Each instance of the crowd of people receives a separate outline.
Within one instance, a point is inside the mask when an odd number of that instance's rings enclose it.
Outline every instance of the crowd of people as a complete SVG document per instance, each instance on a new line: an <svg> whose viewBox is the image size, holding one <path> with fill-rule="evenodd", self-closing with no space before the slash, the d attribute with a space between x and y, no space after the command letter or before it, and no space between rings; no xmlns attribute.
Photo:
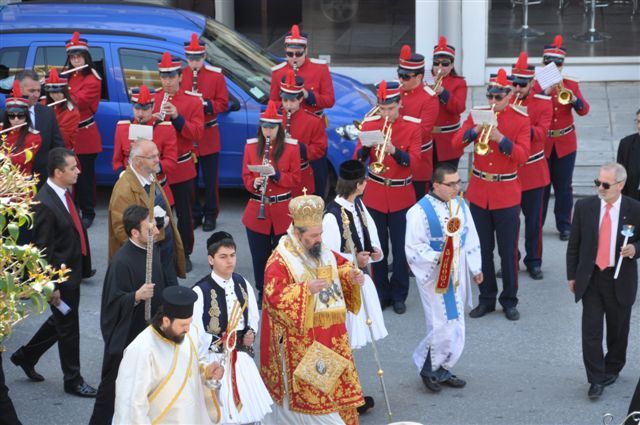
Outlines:
<svg viewBox="0 0 640 425"><path fill-rule="evenodd" d="M358 417L374 405L373 398L363 393L352 352L387 336L383 313L387 308L404 315L412 272L425 314L426 333L412 354L418 375L429 392L439 392L443 386L462 388L467 382L453 373L465 344L465 305L473 306L471 283L479 285L479 300L468 316L476 320L494 311L498 301L507 320L518 321L518 271L521 258L532 279L543 280L542 231L552 186L556 227L567 248L567 287L583 305L582 327L583 353L590 399L597 399L616 380L625 363L631 311L637 288L636 258L640 254L638 184L640 137L634 135L622 141L617 163L603 164L595 181L598 195L573 202L571 186L577 146L573 114L586 115L590 108L575 79L564 75L561 83L542 89L524 51L509 72L502 68L492 75L486 88L487 107L475 107L463 122L467 93L466 80L455 71L456 50L441 36L429 68L425 57L404 46L398 60L398 81L381 81L376 88L377 103L360 124L360 137L352 158L340 164L334 199L324 204L328 173L325 110L334 106L334 94L328 64L309 57L307 34L294 25L284 38L285 61L273 68L270 96L255 138L246 141L241 174L249 198L242 217L252 258L253 282L236 273L236 241L228 232L216 231L205 242L211 273L198 281L189 279L196 226L215 231L221 206L217 185L220 143L217 115L228 109L228 94L221 69L208 65L205 49L196 34L184 45L187 67L166 52L157 66L162 88L140 86L131 91L132 119L117 122L112 165L119 177L111 193L108 211L108 265L102 291L100 324L104 345L101 381L96 390L80 374L79 283L97 272L91 268L91 244L86 232L95 218L95 161L102 144L95 118L100 98L101 77L89 54L89 42L76 32L66 44L68 61L60 72L53 68L46 77L42 99L38 74L28 70L19 72L3 113L2 145L22 171L39 175L33 229L22 229L21 240L42 248L49 264L70 269L68 280L57 286L50 300L52 314L33 337L9 357L33 382L46 379L34 369L42 355L57 343L66 393L96 399L90 423L358 424ZM560 35L543 50L543 65L554 64L561 72L566 54ZM475 150L464 195L458 162L468 144ZM19 424L2 378L2 423ZM519 253L520 211L524 216L525 253ZM198 175L204 183L204 204L196 197ZM260 334L260 359L256 365L254 345ZM496 242L500 261L496 272L493 259ZM607 353L602 347L605 318Z"/></svg>

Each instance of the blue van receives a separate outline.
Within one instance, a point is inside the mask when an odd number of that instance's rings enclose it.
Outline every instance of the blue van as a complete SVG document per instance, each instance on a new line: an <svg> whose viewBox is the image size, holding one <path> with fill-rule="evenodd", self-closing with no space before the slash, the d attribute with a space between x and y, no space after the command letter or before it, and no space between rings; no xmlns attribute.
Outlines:
<svg viewBox="0 0 640 425"><path fill-rule="evenodd" d="M167 7L124 3L18 3L0 6L0 80L10 87L11 77L20 70L34 68L42 77L49 67L61 67L66 60L65 43L74 31L79 31L81 36L88 39L92 57L103 76L102 98L97 114L97 122L102 136L103 148L96 165L97 182L102 185L111 185L116 177L111 167L114 134L117 120L131 118L132 112L128 94L131 88L143 84L157 88L161 87L156 64L165 50L184 61L183 44L195 32L205 44L210 64L223 68L229 93L230 109L219 116L222 145L219 180L222 187L241 187L242 158L246 139L256 136L259 114L268 100L272 67L280 61L246 38L212 19L196 13ZM327 111L330 171L335 176L340 163L352 156L358 133L352 120L360 120L375 101L374 93L350 77L332 73L336 101L335 106ZM0 107L4 106L4 96L0 94Z"/></svg>

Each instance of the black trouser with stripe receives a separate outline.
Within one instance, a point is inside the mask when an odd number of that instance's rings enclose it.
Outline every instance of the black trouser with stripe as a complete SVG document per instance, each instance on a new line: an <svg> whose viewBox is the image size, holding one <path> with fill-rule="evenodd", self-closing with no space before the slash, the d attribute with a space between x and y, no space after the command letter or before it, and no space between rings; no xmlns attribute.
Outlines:
<svg viewBox="0 0 640 425"><path fill-rule="evenodd" d="M96 192L96 184L95 165L97 154L77 154L81 171L78 177L75 187L75 201L82 213L82 217L85 218L91 219L95 218Z"/></svg>
<svg viewBox="0 0 640 425"><path fill-rule="evenodd" d="M267 261L272 252L277 246L280 239L283 235L275 235L272 228L272 234L268 235L255 232L247 228L246 232L252 258L255 286L260 296L263 291L265 270Z"/></svg>

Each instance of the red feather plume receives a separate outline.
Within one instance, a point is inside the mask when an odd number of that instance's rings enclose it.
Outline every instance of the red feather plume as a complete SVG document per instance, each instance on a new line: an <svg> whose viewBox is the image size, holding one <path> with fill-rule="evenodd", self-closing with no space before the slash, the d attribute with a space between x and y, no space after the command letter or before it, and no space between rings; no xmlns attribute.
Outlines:
<svg viewBox="0 0 640 425"><path fill-rule="evenodd" d="M164 52L162 56L162 59L160 63L160 66L164 68L171 67L172 65L172 58L170 53L168 52Z"/></svg>
<svg viewBox="0 0 640 425"><path fill-rule="evenodd" d="M79 41L80 37L80 33L77 31L72 34L71 43L73 44L77 44Z"/></svg>
<svg viewBox="0 0 640 425"><path fill-rule="evenodd" d="M18 80L14 80L12 90L12 94L14 98L23 98L20 87L19 82Z"/></svg>
<svg viewBox="0 0 640 425"><path fill-rule="evenodd" d="M447 41L445 36L440 36L439 38L438 47L439 49L443 49L447 47Z"/></svg>
<svg viewBox="0 0 640 425"><path fill-rule="evenodd" d="M300 33L299 26L295 24L291 26L291 37L295 39L299 39L300 37Z"/></svg>
<svg viewBox="0 0 640 425"><path fill-rule="evenodd" d="M561 48L563 44L563 37L560 35L556 35L554 39L553 44L556 48Z"/></svg>
<svg viewBox="0 0 640 425"><path fill-rule="evenodd" d="M189 48L192 49L196 49L200 48L199 40L197 34L193 33L192 32Z"/></svg>
<svg viewBox="0 0 640 425"><path fill-rule="evenodd" d="M527 52L524 51L520 53L519 57L515 66L515 68L520 69L527 69L528 67L528 56Z"/></svg>
<svg viewBox="0 0 640 425"><path fill-rule="evenodd" d="M384 80L379 83L378 87L377 94L378 99L382 101L386 99L387 89L387 84L385 80Z"/></svg>
<svg viewBox="0 0 640 425"><path fill-rule="evenodd" d="M507 78L507 74L505 70L501 68L500 68L497 73L496 83L503 87L509 85L509 82Z"/></svg>
<svg viewBox="0 0 640 425"><path fill-rule="evenodd" d="M411 49L409 45L403 45L401 49L400 55L400 59L407 60L409 60L410 59L412 54Z"/></svg>
<svg viewBox="0 0 640 425"><path fill-rule="evenodd" d="M276 117L277 115L277 110L276 105L273 101L269 101L266 109L264 115L267 117Z"/></svg>
<svg viewBox="0 0 640 425"><path fill-rule="evenodd" d="M146 85L141 85L139 88L138 99L137 103L144 105L149 103L151 98L150 93Z"/></svg>
<svg viewBox="0 0 640 425"><path fill-rule="evenodd" d="M286 75L285 84L290 87L292 87L296 86L295 72L294 71L290 69L287 73Z"/></svg>
<svg viewBox="0 0 640 425"><path fill-rule="evenodd" d="M49 75L48 82L51 83L59 83L60 81L59 75L57 69L55 68L51 68Z"/></svg>

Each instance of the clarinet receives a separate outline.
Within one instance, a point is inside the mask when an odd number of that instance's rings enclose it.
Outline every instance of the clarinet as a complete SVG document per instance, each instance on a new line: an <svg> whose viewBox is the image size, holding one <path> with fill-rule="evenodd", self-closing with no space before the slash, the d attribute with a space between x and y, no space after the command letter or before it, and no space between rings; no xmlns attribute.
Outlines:
<svg viewBox="0 0 640 425"><path fill-rule="evenodd" d="M291 137L290 129L291 127L291 117L292 113L289 109L287 112L287 122L285 128L285 137L289 138L290 137Z"/></svg>
<svg viewBox="0 0 640 425"><path fill-rule="evenodd" d="M294 71L294 75L297 76L298 71L298 67L299 67L297 63L297 62L294 61L292 65L293 71Z"/></svg>
<svg viewBox="0 0 640 425"><path fill-rule="evenodd" d="M257 217L257 219L262 220L266 219L265 212L266 196L266 192L268 181L268 177L261 175L262 177L266 177L263 183L260 188L260 194L261 198L260 201L260 205ZM262 165L269 165L269 157L270 145L271 141L269 136L266 139L263 157Z"/></svg>
<svg viewBox="0 0 640 425"><path fill-rule="evenodd" d="M192 92L195 93L197 93L197 87L198 69L194 67L192 71L193 73Z"/></svg>
<svg viewBox="0 0 640 425"><path fill-rule="evenodd" d="M164 95L160 106L159 113L159 119L162 121L164 121L166 114L165 110L164 112L164 107L168 100L169 96L169 95L165 90Z"/></svg>

